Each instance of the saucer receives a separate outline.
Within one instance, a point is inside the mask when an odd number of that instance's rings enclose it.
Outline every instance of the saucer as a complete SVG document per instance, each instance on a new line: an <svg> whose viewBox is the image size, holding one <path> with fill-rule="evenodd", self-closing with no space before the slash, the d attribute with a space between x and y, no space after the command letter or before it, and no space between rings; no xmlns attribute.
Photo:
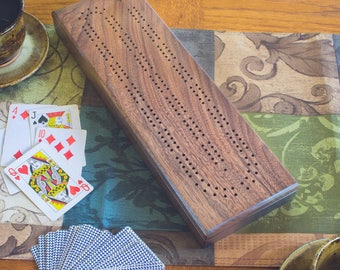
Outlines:
<svg viewBox="0 0 340 270"><path fill-rule="evenodd" d="M310 270L312 266L314 257L319 249L320 248L328 242L329 242L329 239L320 239L313 241L303 245L290 254L288 257L284 262L280 268L280 270Z"/></svg>
<svg viewBox="0 0 340 270"><path fill-rule="evenodd" d="M24 12L24 18L26 30L26 36L20 53L16 60L9 64L0 68L0 88L2 88L19 83L33 74L40 68L44 61L47 55L49 46L49 41L47 33L44 26L42 24L37 18L30 14Z"/></svg>

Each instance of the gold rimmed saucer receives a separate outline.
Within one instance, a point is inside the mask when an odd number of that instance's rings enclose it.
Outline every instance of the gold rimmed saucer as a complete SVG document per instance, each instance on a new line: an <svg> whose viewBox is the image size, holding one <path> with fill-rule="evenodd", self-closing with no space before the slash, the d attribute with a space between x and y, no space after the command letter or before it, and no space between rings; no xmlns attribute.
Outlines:
<svg viewBox="0 0 340 270"><path fill-rule="evenodd" d="M26 30L26 36L20 53L16 59L12 62L4 66L0 67L0 88L2 88L16 84L31 76L40 68L44 61L47 55L49 46L49 41L47 33L44 26L37 18L30 14L24 12L24 18Z"/></svg>
<svg viewBox="0 0 340 270"><path fill-rule="evenodd" d="M280 270L308 270L312 269L313 260L318 250L330 240L328 239L318 239L303 245L291 253L288 257L284 262L280 268Z"/></svg>

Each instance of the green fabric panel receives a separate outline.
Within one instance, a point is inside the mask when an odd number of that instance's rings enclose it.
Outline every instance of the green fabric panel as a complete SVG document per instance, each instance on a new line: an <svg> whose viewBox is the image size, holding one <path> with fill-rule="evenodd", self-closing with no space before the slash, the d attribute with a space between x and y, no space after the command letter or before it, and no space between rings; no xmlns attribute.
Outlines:
<svg viewBox="0 0 340 270"><path fill-rule="evenodd" d="M297 192L291 202L275 210L254 222L241 231L246 232L274 232L337 233L340 225L340 183L339 179L340 169L340 116L336 115L312 116L296 116L271 114L243 113L244 117L261 137L297 181L299 185Z"/></svg>

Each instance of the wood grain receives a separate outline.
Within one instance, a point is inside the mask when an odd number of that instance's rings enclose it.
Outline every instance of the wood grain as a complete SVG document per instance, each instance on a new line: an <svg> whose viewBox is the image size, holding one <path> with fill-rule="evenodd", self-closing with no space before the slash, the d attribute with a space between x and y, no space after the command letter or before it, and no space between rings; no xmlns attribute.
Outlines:
<svg viewBox="0 0 340 270"><path fill-rule="evenodd" d="M221 1L201 0L192 1L186 0L149 0L150 4L160 15L170 27L181 28L219 29L237 31L250 31L291 32L317 32L340 33L340 2L337 0L290 0L268 1L253 1L258 4L254 7L251 3L252 1L242 0L225 0ZM25 0L25 10L38 17L43 23L52 24L51 12L76 2L78 0L56 0L52 1L32 0ZM0 260L0 269L9 270L32 270L37 268L33 261L11 260ZM255 270L264 268L244 268L222 267L167 266L166 268L172 270L216 270L221 269L228 270ZM268 270L280 269L278 268L265 268ZM219 3L214 5L209 3Z"/></svg>
<svg viewBox="0 0 340 270"><path fill-rule="evenodd" d="M200 242L204 244L214 242L231 233L285 202L295 192L297 185L295 181L268 148L250 127L237 110L223 95L219 89L181 44L146 2L138 0L110 1L105 0L93 2L85 0L79 3L53 13L56 30L79 64L107 104L109 108L136 144L145 160L156 174L172 200Z"/></svg>
<svg viewBox="0 0 340 270"><path fill-rule="evenodd" d="M320 239L332 239L336 236L332 234L319 234L287 233L254 233L244 234L233 234L223 239L215 244L215 266L234 265L241 265L244 258L243 264L250 259L252 259L252 266L256 267L271 266L280 266L292 252L305 244ZM228 258L224 257L227 252L228 254Z"/></svg>
<svg viewBox="0 0 340 270"><path fill-rule="evenodd" d="M38 270L38 269L34 261L11 260L1 260L0 262L0 266L1 270ZM224 267L202 267L196 266L198 267L188 266L166 266L166 270L263 270L264 268L257 268L259 267L251 268L246 268ZM278 268L266 268L264 269L267 270L275 270Z"/></svg>
<svg viewBox="0 0 340 270"><path fill-rule="evenodd" d="M340 2L337 0L327 0L323 1L315 0L277 0L279 1L265 0L252 1L244 0L235 1L229 0L198 0L194 1L184 0L149 0L150 4L165 22L171 27L176 28L189 28L219 30L242 31L252 31L259 32L263 31L276 32L317 32L340 33ZM42 0L26 0L25 5L26 11L32 13L45 23L52 23L51 11L58 9L79 1L73 0L64 0L46 1L42 4Z"/></svg>

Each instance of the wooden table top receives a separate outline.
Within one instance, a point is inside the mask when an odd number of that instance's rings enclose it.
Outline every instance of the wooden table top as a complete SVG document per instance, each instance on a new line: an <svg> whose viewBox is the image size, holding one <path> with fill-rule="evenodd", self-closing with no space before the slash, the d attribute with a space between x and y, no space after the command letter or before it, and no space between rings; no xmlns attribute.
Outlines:
<svg viewBox="0 0 340 270"><path fill-rule="evenodd" d="M171 28L185 28L218 30L260 32L319 32L340 34L340 4L339 0L326 0L322 1L316 0L259 0L255 1L241 0L236 1L232 0L197 0L193 1L183 0L149 0L149 3ZM51 12L73 3L78 2L78 0L56 0L52 1L32 0L25 0L25 11L36 16L45 24L53 24ZM34 261L6 260L0 260L0 269L6 270L9 269L14 270L16 269L27 270L37 269ZM208 270L219 269L240 270L261 269L259 268L206 267L172 266L167 266L167 269L178 270ZM278 268L265 268L271 270Z"/></svg>

